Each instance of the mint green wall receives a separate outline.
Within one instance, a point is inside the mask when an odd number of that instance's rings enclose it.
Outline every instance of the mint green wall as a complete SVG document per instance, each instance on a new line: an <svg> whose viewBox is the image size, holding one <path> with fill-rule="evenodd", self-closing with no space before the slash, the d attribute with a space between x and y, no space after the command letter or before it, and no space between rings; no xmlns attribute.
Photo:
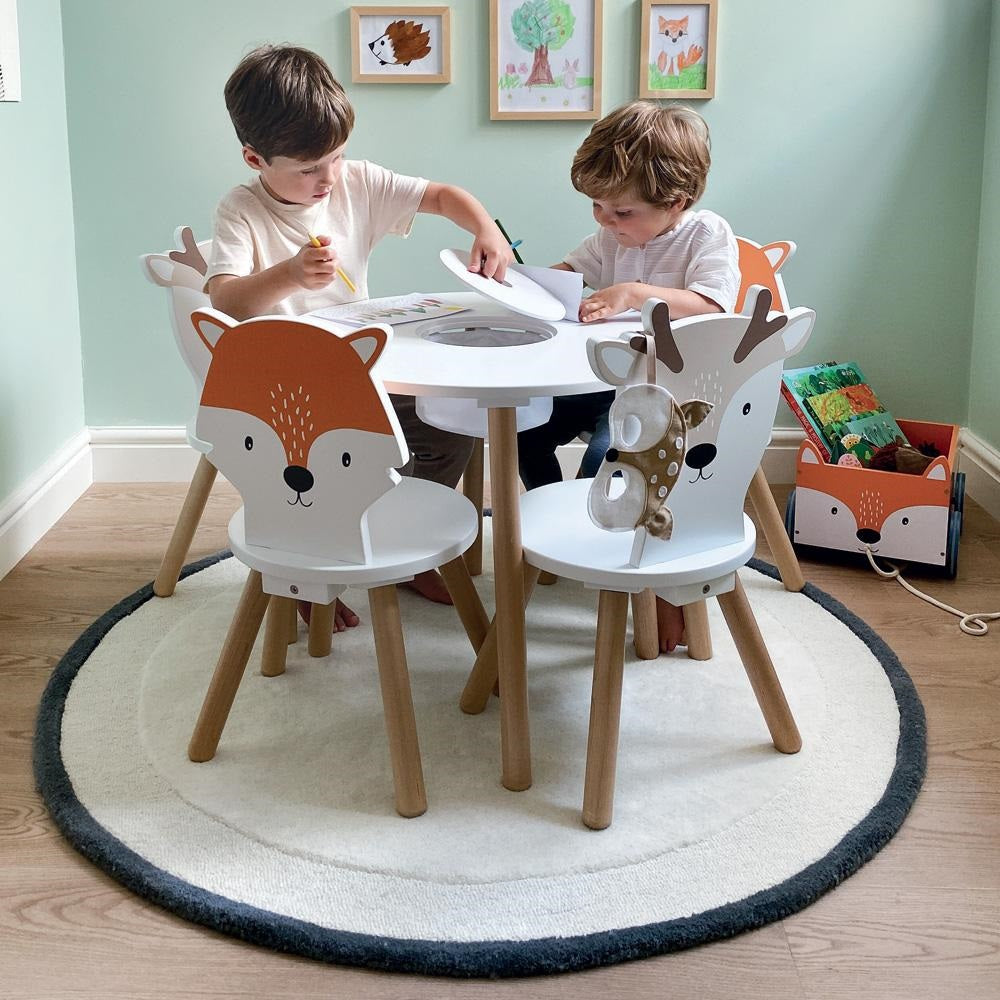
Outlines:
<svg viewBox="0 0 1000 1000"><path fill-rule="evenodd" d="M793 238L800 246L785 275L793 300L815 306L820 319L802 364L829 358L858 361L898 415L964 423L967 419L990 25L992 0L945 4L935 0L843 0L829 5L794 0L720 0L717 99L697 103L713 129L715 163L703 204L729 217L737 231L758 239ZM445 86L351 85L348 3L331 0L173 0L163 3L121 0L64 1L67 85L86 386L88 424L181 424L190 414L192 390L169 337L162 292L141 280L135 259L140 252L165 247L176 224L187 222L206 235L218 196L245 176L220 93L229 72L247 48L264 41L292 41L319 50L347 86L359 115L349 154L469 187L521 239L529 262L551 263L593 229L588 203L568 184L568 163L589 125L580 122L494 123L488 119L488 27L485 0L453 0L453 84ZM438 248L468 242L446 222L423 218L410 241L386 240L373 261L373 294L458 287L437 261ZM636 93L639 0L604 0L604 108L608 111Z"/></svg>
<svg viewBox="0 0 1000 1000"><path fill-rule="evenodd" d="M63 56L59 0L20 0L18 5L22 102L0 104L0 358L0 505L84 426L81 354L63 71Z"/></svg>
<svg viewBox="0 0 1000 1000"><path fill-rule="evenodd" d="M1000 0L993 0L993 29L988 86L988 105L986 127L977 286L970 386L969 428L995 449L1000 450L1000 395L997 391L997 378L1000 371Z"/></svg>

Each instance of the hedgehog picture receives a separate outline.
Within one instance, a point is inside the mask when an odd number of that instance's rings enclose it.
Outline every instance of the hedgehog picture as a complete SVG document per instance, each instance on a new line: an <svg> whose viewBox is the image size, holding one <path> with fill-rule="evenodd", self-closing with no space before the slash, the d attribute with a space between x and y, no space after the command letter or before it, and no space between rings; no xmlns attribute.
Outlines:
<svg viewBox="0 0 1000 1000"><path fill-rule="evenodd" d="M408 66L412 62L426 57L431 51L429 31L423 31L423 24L410 21L398 20L387 25L386 32L367 46L382 66L391 65L401 65Z"/></svg>

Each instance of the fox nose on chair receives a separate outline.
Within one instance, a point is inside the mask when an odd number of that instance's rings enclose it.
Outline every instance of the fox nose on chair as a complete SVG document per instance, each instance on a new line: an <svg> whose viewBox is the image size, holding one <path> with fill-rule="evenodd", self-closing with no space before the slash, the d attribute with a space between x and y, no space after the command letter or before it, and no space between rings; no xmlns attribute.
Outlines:
<svg viewBox="0 0 1000 1000"><path fill-rule="evenodd" d="M857 530L856 535L859 540L864 544L874 544L880 541L880 532L870 528L862 528Z"/></svg>
<svg viewBox="0 0 1000 1000"><path fill-rule="evenodd" d="M716 446L710 443L702 443L688 450L685 456L685 464L694 469L701 470L710 464L715 458L717 454L717 450Z"/></svg>
<svg viewBox="0 0 1000 1000"><path fill-rule="evenodd" d="M284 471L283 476L285 482L290 488L300 494L308 492L312 487L314 483L313 475L305 467L294 465L288 465Z"/></svg>

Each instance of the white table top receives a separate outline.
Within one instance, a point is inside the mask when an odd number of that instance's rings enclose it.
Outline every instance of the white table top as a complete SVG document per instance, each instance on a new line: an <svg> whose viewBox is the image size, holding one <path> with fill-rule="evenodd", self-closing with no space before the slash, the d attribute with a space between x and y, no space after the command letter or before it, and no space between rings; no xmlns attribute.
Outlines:
<svg viewBox="0 0 1000 1000"><path fill-rule="evenodd" d="M529 345L497 347L460 346L431 342L420 335L424 324L412 323L395 327L392 343L379 362L376 370L390 392L418 395L476 399L484 406L498 407L524 404L529 397L568 395L608 390L609 386L596 376L587 359L586 344L591 334L614 335L627 330L641 330L641 320L635 316L630 320L586 324L564 321L550 323L557 333L550 339ZM509 316L512 328L522 323L539 324L471 293L433 293L438 298L468 306L471 310L448 319L449 326L472 320L474 316Z"/></svg>

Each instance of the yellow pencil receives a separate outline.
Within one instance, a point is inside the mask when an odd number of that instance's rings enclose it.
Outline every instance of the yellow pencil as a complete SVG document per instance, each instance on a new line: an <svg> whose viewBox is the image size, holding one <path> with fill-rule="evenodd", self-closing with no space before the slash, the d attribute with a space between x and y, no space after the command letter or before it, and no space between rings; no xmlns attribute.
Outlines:
<svg viewBox="0 0 1000 1000"><path fill-rule="evenodd" d="M338 267L336 270L337 275L342 279L352 293L356 294L357 290L356 286L342 269ZM322 245L316 236L310 233L308 235L311 246L321 249Z"/></svg>

